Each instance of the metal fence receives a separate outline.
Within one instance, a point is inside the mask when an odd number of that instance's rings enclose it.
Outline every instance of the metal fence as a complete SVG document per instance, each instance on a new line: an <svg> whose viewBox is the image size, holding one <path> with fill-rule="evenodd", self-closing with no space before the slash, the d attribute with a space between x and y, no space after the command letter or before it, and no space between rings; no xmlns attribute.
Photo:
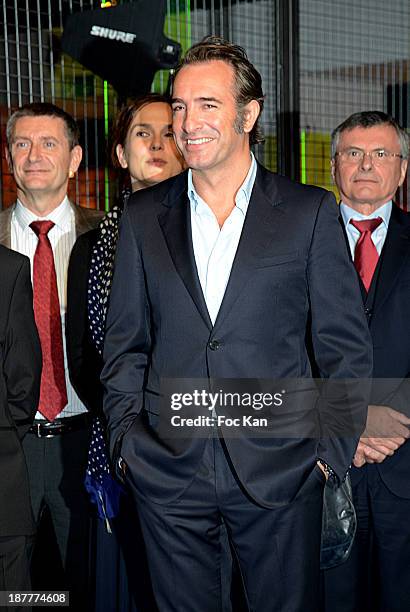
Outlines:
<svg viewBox="0 0 410 612"><path fill-rule="evenodd" d="M251 60L262 73L266 100L262 125L266 138L265 144L256 148L256 157L273 170L278 170L302 181L333 189L329 169L330 130L352 112L371 108L391 112L404 126L409 127L410 47L410 5L408 0L396 0L388 5L382 0L332 0L166 0L164 33L185 49L208 33L221 35L245 47ZM3 152L5 141L5 125L10 112L21 104L31 101L51 101L73 114L80 124L84 154L81 169L71 187L71 198L85 206L108 210L119 188L108 162L107 149L111 124L118 109L119 99L112 87L61 51L61 36L67 15L92 9L113 10L108 4L129 4L126 0L109 3L90 0L2 0L0 29L0 143ZM2 154L0 173L0 195L3 208L16 198L13 181ZM152 89L163 92L168 82L168 72L162 71L155 76ZM405 209L408 205L408 185L399 193L399 201Z"/></svg>

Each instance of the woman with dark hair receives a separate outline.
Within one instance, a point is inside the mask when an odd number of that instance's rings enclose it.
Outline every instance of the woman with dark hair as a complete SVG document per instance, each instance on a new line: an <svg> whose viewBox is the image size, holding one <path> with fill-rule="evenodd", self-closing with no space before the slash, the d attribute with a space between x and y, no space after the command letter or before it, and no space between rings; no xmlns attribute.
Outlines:
<svg viewBox="0 0 410 612"><path fill-rule="evenodd" d="M111 157L114 167L122 170L123 180L121 198L103 218L98 229L82 235L77 241L72 252L68 274L68 283L72 282L70 270L76 269L76 290L68 292L75 302L70 309L72 316L67 322L67 350L71 380L76 391L85 404L93 406L95 412L102 414L102 391L99 379L101 368L106 313L109 297L120 220L124 206L132 192L154 185L183 171L184 163L174 143L172 128L172 114L169 99L159 94L148 94L125 106L119 113L114 124ZM149 583L142 538L135 520L135 512L128 507L130 503L111 473L105 439L105 427L102 417L97 417L93 424L85 484L102 520L96 523L96 611L115 610L119 612L149 612L155 609ZM127 580L127 571L131 566L133 576L138 576L138 584ZM78 273L80 267L84 271L81 280Z"/></svg>
<svg viewBox="0 0 410 612"><path fill-rule="evenodd" d="M124 186L121 199L104 218L100 224L98 241L93 248L89 280L89 320L92 338L98 350L102 353L106 312L111 284L113 263L120 219L123 208L131 192L156 184L181 172L185 165L174 143L172 128L172 114L169 99L162 95L154 93L141 97L121 110L114 125L111 158L114 167L123 169L131 186Z"/></svg>

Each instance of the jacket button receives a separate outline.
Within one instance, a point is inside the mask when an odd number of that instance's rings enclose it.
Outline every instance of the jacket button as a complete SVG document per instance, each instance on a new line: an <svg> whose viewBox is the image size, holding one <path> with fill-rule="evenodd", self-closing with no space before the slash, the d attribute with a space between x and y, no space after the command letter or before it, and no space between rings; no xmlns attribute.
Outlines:
<svg viewBox="0 0 410 612"><path fill-rule="evenodd" d="M210 350L215 351L219 349L221 345L221 343L217 340L211 340L208 345L210 349Z"/></svg>
<svg viewBox="0 0 410 612"><path fill-rule="evenodd" d="M368 317L372 315L372 309L366 307L364 311L366 316L368 316Z"/></svg>

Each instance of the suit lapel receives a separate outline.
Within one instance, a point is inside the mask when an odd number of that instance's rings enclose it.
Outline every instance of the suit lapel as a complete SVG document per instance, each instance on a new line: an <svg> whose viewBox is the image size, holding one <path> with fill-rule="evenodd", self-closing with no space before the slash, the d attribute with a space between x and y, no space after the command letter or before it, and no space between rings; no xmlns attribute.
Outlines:
<svg viewBox="0 0 410 612"><path fill-rule="evenodd" d="M215 324L215 328L221 325L227 316L251 277L252 271L258 259L269 247L274 239L277 216L284 214L277 206L281 203L277 193L277 188L273 175L269 174L258 163L258 169L239 243L224 296Z"/></svg>
<svg viewBox="0 0 410 612"><path fill-rule="evenodd" d="M367 292L361 279L358 273L357 274L360 283L360 287L362 292L363 300L365 307L373 311L374 305L375 296L376 296L379 279L381 266L383 258L383 255L381 255L377 263L368 292Z"/></svg>
<svg viewBox="0 0 410 612"><path fill-rule="evenodd" d="M0 212L0 244L8 248L11 248L11 219L13 211L15 207L15 204Z"/></svg>
<svg viewBox="0 0 410 612"><path fill-rule="evenodd" d="M214 327L221 325L240 295L249 279L256 260L272 243L277 214L283 214L278 206L280 202L274 177L258 165L257 175L238 247L222 303ZM197 272L192 242L189 200L186 190L186 173L182 173L176 181L163 202L166 209L158 218L170 254L176 268L204 321L211 331L212 325L208 312Z"/></svg>
<svg viewBox="0 0 410 612"><path fill-rule="evenodd" d="M345 240L347 252L350 259L354 262L354 257L351 252L348 238L347 231L343 218L341 214L339 214L339 222L342 228ZM365 306L369 295L366 290L359 274L355 268L358 281L360 288L362 299ZM373 288L374 282L374 276L370 288L371 293ZM339 210L340 208L340 202L339 204Z"/></svg>
<svg viewBox="0 0 410 612"><path fill-rule="evenodd" d="M75 223L76 237L90 230L95 228L97 224L96 220L100 219L104 214L102 212L89 209L84 209L76 205L70 201L70 205L75 214ZM11 248L11 220L13 211L15 207L15 204L0 212L0 244L9 248Z"/></svg>
<svg viewBox="0 0 410 612"><path fill-rule="evenodd" d="M166 209L157 217L171 257L177 271L208 328L212 330L212 325L206 305L199 279L196 266L192 242L192 238L189 201L186 189L187 181L187 174L185 171L175 182L163 202Z"/></svg>
<svg viewBox="0 0 410 612"><path fill-rule="evenodd" d="M391 216L383 249L379 260L368 292L367 292L359 275L357 275L364 305L374 310L381 305L394 285L399 274L407 254L410 252L410 216L403 212L393 203ZM339 219L343 229L349 254L350 256L350 249L344 223L341 215Z"/></svg>
<svg viewBox="0 0 410 612"><path fill-rule="evenodd" d="M383 303L396 283L403 266L410 256L410 219L397 206L393 204L388 230L381 257L379 275L377 281L377 287L374 298L374 311L376 311Z"/></svg>

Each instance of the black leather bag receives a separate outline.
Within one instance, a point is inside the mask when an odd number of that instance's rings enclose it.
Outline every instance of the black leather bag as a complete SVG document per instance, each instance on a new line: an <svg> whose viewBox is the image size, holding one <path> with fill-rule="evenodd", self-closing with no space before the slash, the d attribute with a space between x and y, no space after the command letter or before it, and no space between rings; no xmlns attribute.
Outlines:
<svg viewBox="0 0 410 612"><path fill-rule="evenodd" d="M321 548L320 565L322 570L330 569L342 563L348 559L353 543L357 526L356 513L353 503L351 482L348 474L346 479L339 485L330 479L328 480L324 489L322 524Z"/></svg>

